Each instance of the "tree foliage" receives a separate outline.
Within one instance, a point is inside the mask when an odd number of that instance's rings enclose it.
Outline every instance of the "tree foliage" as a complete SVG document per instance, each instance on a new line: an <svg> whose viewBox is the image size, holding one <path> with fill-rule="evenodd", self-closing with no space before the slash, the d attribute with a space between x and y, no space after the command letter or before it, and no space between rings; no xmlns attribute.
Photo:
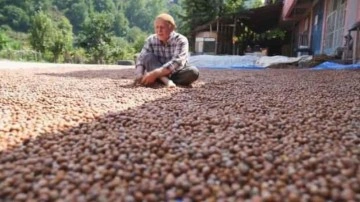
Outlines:
<svg viewBox="0 0 360 202"><path fill-rule="evenodd" d="M50 50L52 52L54 59L55 62L59 62L59 59L61 55L70 50L71 50L73 40L72 27L69 21L66 17L62 16L61 16L59 20L60 21L56 23L56 26L54 30L53 37L51 41Z"/></svg>
<svg viewBox="0 0 360 202"><path fill-rule="evenodd" d="M113 13L114 15L115 11L115 6L114 1L110 0L95 0L97 1L93 1L94 9L96 12L100 12L100 13L102 12Z"/></svg>
<svg viewBox="0 0 360 202"><path fill-rule="evenodd" d="M80 46L74 48L83 47L90 56L97 62L102 62L108 58L107 55L113 55L128 57L129 54L115 54L124 51L129 51L138 50L142 45L146 36L153 31L153 21L155 16L162 12L167 12L169 7L168 0L0 0L0 24L3 29L12 30L23 33L29 33L29 43L34 50L50 56L55 61L59 61L64 53L71 51L73 43ZM112 42L112 38L117 39L114 41L120 41L124 47L115 47L117 43ZM126 41L126 49L124 44ZM5 44L4 39L2 44Z"/></svg>
<svg viewBox="0 0 360 202"><path fill-rule="evenodd" d="M47 16L44 12L40 11L31 19L30 42L34 50L39 51L37 52L45 53L45 51L49 49L51 41L53 37L53 26L52 21L49 16Z"/></svg>
<svg viewBox="0 0 360 202"><path fill-rule="evenodd" d="M139 51L141 48L147 35L153 32L153 20L159 13L167 12L174 16L179 32L186 34L190 33L198 26L231 13L236 12L243 8L245 2L249 2L253 6L258 6L261 0L179 0L170 2L169 0L0 0L0 21L1 27L24 33L30 33L29 41L33 49L44 54L50 54L53 61L59 61L64 54L71 55L80 55L85 57L83 52L92 57L92 61L102 63L124 58L122 57L131 57L132 52ZM75 44L74 51L72 45Z"/></svg>
<svg viewBox="0 0 360 202"><path fill-rule="evenodd" d="M58 62L61 55L67 51L71 49L73 40L72 27L69 21L66 17L61 15L56 19L52 19L42 11L39 11L32 19L32 25L30 37L30 42L34 50L44 54L48 53L52 53L52 60Z"/></svg>
<svg viewBox="0 0 360 202"><path fill-rule="evenodd" d="M85 2L85 0L81 0L76 3L72 4L65 10L65 14L73 26L74 33L76 34L80 32L85 21L88 19L89 15L89 9Z"/></svg>
<svg viewBox="0 0 360 202"><path fill-rule="evenodd" d="M245 1L243 0L229 0L224 2L224 10L223 14L227 14L234 13L238 12L244 9L245 5ZM251 0L250 2L252 3L257 0Z"/></svg>
<svg viewBox="0 0 360 202"><path fill-rule="evenodd" d="M10 41L9 37L7 35L4 31L0 31L0 51L8 47L8 45Z"/></svg>
<svg viewBox="0 0 360 202"><path fill-rule="evenodd" d="M123 36L129 28L136 26L148 33L153 31L152 25L154 17L161 12L167 12L169 7L168 0L0 0L0 23L8 25L14 30L24 32L28 32L30 28L30 18L35 15L38 11L42 11L45 13L52 13L54 10L59 11L67 17L72 25L74 33L77 34L82 30L82 27L90 15L94 13L107 13L117 18L114 22L113 30L117 36Z"/></svg>
<svg viewBox="0 0 360 202"><path fill-rule="evenodd" d="M203 0L194 1L192 0L183 0L182 5L185 11L185 15L181 17L183 18L182 19L185 23L188 29L186 31L194 30L197 26L201 25L210 21L221 15L223 11L223 1L221 0L209 0L211 1Z"/></svg>
<svg viewBox="0 0 360 202"><path fill-rule="evenodd" d="M110 55L110 50L109 50L112 39L113 34L112 29L113 31L113 24L114 18L110 15L106 13L96 13L91 16L89 20L85 22L83 31L81 32L80 39L80 46L84 48L87 52L93 56L94 62L99 63L104 63L107 56Z"/></svg>
<svg viewBox="0 0 360 202"><path fill-rule="evenodd" d="M263 6L263 1L261 0L253 0L252 3L251 8L257 8Z"/></svg>
<svg viewBox="0 0 360 202"><path fill-rule="evenodd" d="M126 38L128 42L132 43L134 48L137 52L140 52L143 45L146 39L147 35L141 31L141 29L137 27L134 27L129 30L129 33Z"/></svg>
<svg viewBox="0 0 360 202"><path fill-rule="evenodd" d="M2 10L2 16L0 20L3 23L7 22L7 24L17 31L25 31L28 29L29 25L29 18L27 14L22 8L12 5L6 5L8 6L4 6Z"/></svg>
<svg viewBox="0 0 360 202"><path fill-rule="evenodd" d="M129 26L129 22L127 18L126 17L123 12L120 12L115 15L114 28L115 33L117 36L124 37L128 34Z"/></svg>
<svg viewBox="0 0 360 202"><path fill-rule="evenodd" d="M188 31L194 30L197 27L213 20L214 20L218 17L222 17L232 13L234 13L244 9L244 4L246 0L198 0L197 1L189 0L184 0L180 2L185 11L185 15L181 15L181 19L183 20L186 27ZM253 0L247 0L248 2Z"/></svg>

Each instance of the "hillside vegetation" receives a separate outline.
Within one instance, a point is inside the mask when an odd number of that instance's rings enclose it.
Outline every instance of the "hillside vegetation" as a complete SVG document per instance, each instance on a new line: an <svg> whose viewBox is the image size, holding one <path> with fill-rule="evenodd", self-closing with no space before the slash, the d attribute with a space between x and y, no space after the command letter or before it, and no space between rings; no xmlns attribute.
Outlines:
<svg viewBox="0 0 360 202"><path fill-rule="evenodd" d="M195 1L183 0L59 0L0 0L0 58L15 60L24 60L79 63L114 63L119 60L132 59L134 54L140 50L147 35L153 32L153 18L161 12L167 12L173 15L177 23L179 31L187 35L197 26L223 15L242 9L245 2L258 2L262 0L201 0Z"/></svg>

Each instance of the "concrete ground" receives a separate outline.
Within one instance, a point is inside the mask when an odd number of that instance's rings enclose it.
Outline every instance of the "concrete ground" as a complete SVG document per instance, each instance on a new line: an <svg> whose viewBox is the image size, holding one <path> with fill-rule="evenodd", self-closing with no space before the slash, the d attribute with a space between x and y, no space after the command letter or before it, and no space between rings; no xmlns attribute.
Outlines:
<svg viewBox="0 0 360 202"><path fill-rule="evenodd" d="M190 88L179 87L172 90L158 85L154 87L133 87L133 67L82 65L59 65L28 63L22 64L0 60L0 201L360 201L360 71L326 71L273 69L249 71L233 70L215 70L201 69L201 78Z"/></svg>

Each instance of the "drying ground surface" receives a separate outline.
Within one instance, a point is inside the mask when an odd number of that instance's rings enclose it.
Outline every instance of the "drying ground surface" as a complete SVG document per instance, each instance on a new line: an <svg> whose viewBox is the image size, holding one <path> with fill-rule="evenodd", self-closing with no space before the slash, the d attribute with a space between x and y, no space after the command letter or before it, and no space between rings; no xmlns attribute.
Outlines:
<svg viewBox="0 0 360 202"><path fill-rule="evenodd" d="M66 67L11 69L1 68L0 74L0 201L292 201L360 201L360 71L265 70L257 71L201 70L201 78L190 88L167 89L160 86L149 88L132 86L132 69L99 66L95 67Z"/></svg>

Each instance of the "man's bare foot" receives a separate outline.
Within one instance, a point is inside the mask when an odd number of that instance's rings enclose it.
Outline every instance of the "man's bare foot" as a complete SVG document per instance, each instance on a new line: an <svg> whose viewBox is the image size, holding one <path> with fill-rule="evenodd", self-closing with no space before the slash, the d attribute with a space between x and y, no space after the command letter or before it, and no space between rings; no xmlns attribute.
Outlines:
<svg viewBox="0 0 360 202"><path fill-rule="evenodd" d="M175 82L174 84L173 81L170 80L166 86L166 87L171 88L175 88L176 86Z"/></svg>
<svg viewBox="0 0 360 202"><path fill-rule="evenodd" d="M176 86L176 84L171 80L167 77L161 77L160 80L164 83L167 88L175 88Z"/></svg>
<svg viewBox="0 0 360 202"><path fill-rule="evenodd" d="M167 84L166 85L167 88L175 88L176 86L176 85L172 80L168 80Z"/></svg>

